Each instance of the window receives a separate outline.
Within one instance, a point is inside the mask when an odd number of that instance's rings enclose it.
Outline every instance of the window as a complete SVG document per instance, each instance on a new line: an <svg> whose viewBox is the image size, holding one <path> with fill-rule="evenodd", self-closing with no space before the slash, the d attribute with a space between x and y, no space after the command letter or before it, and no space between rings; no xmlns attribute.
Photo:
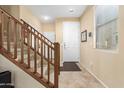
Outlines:
<svg viewBox="0 0 124 93"><path fill-rule="evenodd" d="M108 5L102 6L102 5L100 6L96 6L96 16L95 14L96 20L96 48L101 49L113 50L117 48L118 43L118 39L117 24L118 10L118 6L114 6L110 5L106 6Z"/></svg>

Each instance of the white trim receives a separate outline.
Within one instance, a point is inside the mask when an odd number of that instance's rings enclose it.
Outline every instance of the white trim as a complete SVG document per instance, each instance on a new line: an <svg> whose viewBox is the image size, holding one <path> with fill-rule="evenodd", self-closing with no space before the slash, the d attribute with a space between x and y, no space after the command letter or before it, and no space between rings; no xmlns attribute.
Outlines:
<svg viewBox="0 0 124 93"><path fill-rule="evenodd" d="M64 67L63 66L64 61L60 61L60 67Z"/></svg>
<svg viewBox="0 0 124 93"><path fill-rule="evenodd" d="M96 6L94 6L93 9L93 16L94 24L93 27L94 25L93 36L93 48L96 48Z"/></svg>
<svg viewBox="0 0 124 93"><path fill-rule="evenodd" d="M106 88L110 88L101 80L93 73L87 68L84 66L80 65L81 68L85 68L93 77L94 75L94 79L95 78Z"/></svg>
<svg viewBox="0 0 124 93"><path fill-rule="evenodd" d="M94 12L93 18L94 16L94 32L92 33L94 33L93 37L94 35L93 40L93 48L97 50L97 51L104 52L113 53L117 54L119 50L119 35L118 36L118 43L116 47L116 49L112 50L111 49L107 50L108 49L103 49L97 48L96 42L97 44L96 39L96 32L97 34L96 30L96 26L97 28L96 23L96 10L97 4L95 7L94 5L93 11L94 9L93 14ZM117 30L118 34L119 34L118 29L118 18L119 18L117 14L117 18L115 18L112 20L109 21L117 20ZM118 11L120 10L117 10L118 14L119 12ZM119 7L116 8L119 9ZM105 24L105 23L104 22L104 24Z"/></svg>
<svg viewBox="0 0 124 93"><path fill-rule="evenodd" d="M119 53L119 49L111 50L101 49L97 49L96 47L96 51L101 52L114 54L118 54Z"/></svg>

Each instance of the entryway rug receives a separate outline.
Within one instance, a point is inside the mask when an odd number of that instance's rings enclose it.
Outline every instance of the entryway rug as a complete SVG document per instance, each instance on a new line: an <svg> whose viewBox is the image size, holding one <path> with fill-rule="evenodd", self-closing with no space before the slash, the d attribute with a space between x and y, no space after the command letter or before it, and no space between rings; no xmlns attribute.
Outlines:
<svg viewBox="0 0 124 93"><path fill-rule="evenodd" d="M60 67L60 71L81 71L80 67L77 65L77 62L64 62L63 65L63 67Z"/></svg>

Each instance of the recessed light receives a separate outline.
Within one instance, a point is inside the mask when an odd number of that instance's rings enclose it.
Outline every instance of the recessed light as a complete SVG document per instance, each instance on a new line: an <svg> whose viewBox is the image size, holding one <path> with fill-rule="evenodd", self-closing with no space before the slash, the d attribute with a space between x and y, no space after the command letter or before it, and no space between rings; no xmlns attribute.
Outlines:
<svg viewBox="0 0 124 93"><path fill-rule="evenodd" d="M44 16L44 20L49 20L50 18L48 16Z"/></svg>
<svg viewBox="0 0 124 93"><path fill-rule="evenodd" d="M69 9L69 12L72 13L74 12L74 9Z"/></svg>

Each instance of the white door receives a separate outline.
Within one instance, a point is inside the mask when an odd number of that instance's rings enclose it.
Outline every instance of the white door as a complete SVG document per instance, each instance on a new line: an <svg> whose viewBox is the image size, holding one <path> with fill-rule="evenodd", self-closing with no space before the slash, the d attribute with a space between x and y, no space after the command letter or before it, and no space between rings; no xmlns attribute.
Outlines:
<svg viewBox="0 0 124 93"><path fill-rule="evenodd" d="M78 22L63 22L63 61L65 62L69 62L67 61L72 62L79 61L80 59L80 23Z"/></svg>

